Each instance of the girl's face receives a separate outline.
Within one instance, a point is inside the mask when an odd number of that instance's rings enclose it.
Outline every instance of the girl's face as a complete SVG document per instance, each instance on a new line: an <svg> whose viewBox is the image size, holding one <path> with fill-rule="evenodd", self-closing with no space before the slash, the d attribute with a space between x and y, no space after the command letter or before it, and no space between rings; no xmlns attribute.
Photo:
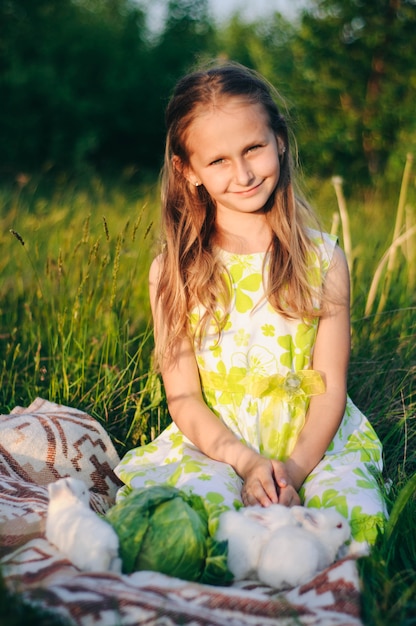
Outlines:
<svg viewBox="0 0 416 626"><path fill-rule="evenodd" d="M267 114L263 105L250 103L239 98L230 98L223 101L208 112L198 115L188 129L187 144L190 156L190 165L184 172L188 180L193 184L198 183L203 185L215 203L218 217L224 212L252 213L261 211L276 187L279 179L280 171L279 157L283 149L283 141L275 135L270 126Z"/></svg>

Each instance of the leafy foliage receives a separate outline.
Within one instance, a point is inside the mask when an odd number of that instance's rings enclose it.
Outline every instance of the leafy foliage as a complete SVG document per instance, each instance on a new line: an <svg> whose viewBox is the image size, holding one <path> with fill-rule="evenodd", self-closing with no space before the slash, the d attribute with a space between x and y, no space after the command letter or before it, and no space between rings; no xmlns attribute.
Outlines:
<svg viewBox="0 0 416 626"><path fill-rule="evenodd" d="M4 0L0 3L0 86L2 93L2 114L0 122L0 136L4 145L2 157L4 171L49 169L81 171L88 163L105 170L109 166L120 168L130 165L145 171L158 169L163 151L163 112L169 92L177 78L206 44L210 34L209 18L203 19L207 0L181 0L169 3L165 30L155 41L151 39L146 23L146 14L137 3L129 0L106 2L63 0L57 3L52 1Z"/></svg>
<svg viewBox="0 0 416 626"><path fill-rule="evenodd" d="M363 178L367 173L367 178L383 171L393 148L397 143L403 125L414 133L415 129L413 112L414 82L410 68L415 53L414 30L416 26L416 7L413 2L382 0L371 2L316 0L313 11L305 12L294 44L296 67L301 69L298 78L295 99L301 106L309 99L310 104L305 111L305 132L300 134L301 144L305 146L305 156L313 148L321 153L320 161L321 171L329 175L335 173Z"/></svg>
<svg viewBox="0 0 416 626"><path fill-rule="evenodd" d="M416 128L413 111L415 91L414 62L416 55L416 43L413 34L416 24L416 4L411 1L379 0L375 2L359 2L355 0L311 0L298 22L290 23L277 13L268 20L246 25L236 16L221 34L221 46L226 55L261 71L288 98L290 113L296 124L296 136L299 144L302 163L309 176L329 177L338 174L366 184L384 172L394 150L400 149L403 141L414 144Z"/></svg>
<svg viewBox="0 0 416 626"><path fill-rule="evenodd" d="M101 171L130 169L143 179L147 172L159 169L163 152L164 127L163 118L165 105L175 81L198 60L219 56L239 61L260 71L288 98L290 115L293 119L303 165L309 175L326 177L338 174L366 183L394 167L404 142L406 152L414 141L416 129L413 108L415 89L416 40L413 35L416 24L416 4L411 0L379 0L370 3L353 0L312 0L298 20L290 22L277 12L253 23L247 23L236 13L227 24L215 25L209 11L208 0L169 0L160 30L151 32L147 19L147 5L129 0L102 2L95 0L63 0L58 3L48 0L0 0L0 86L2 97L0 132L3 147L0 174L44 170L81 172L88 168Z"/></svg>

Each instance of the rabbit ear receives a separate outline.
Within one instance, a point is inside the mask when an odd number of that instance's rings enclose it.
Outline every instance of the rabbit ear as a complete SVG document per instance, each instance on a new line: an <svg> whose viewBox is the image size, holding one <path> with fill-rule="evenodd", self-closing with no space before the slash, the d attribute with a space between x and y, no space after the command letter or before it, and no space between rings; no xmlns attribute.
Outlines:
<svg viewBox="0 0 416 626"><path fill-rule="evenodd" d="M72 494L75 498L85 502L89 501L89 496L88 489L84 482L78 479L72 477L68 477L63 479L66 487L66 492Z"/></svg>
<svg viewBox="0 0 416 626"><path fill-rule="evenodd" d="M63 482L66 490L76 497L78 497L82 491L76 480L72 479L68 477L63 480Z"/></svg>
<svg viewBox="0 0 416 626"><path fill-rule="evenodd" d="M57 491L59 491L59 487L57 487L56 483L49 483L47 486L48 490L49 498L52 499L57 495Z"/></svg>
<svg viewBox="0 0 416 626"><path fill-rule="evenodd" d="M290 509L293 516L298 523L303 524L305 517L308 513L308 510L303 506L297 505L298 506L294 506Z"/></svg>
<svg viewBox="0 0 416 626"><path fill-rule="evenodd" d="M310 509L306 509L303 507L292 507L292 512L296 520L303 526L307 529L312 530L317 530L320 526L320 518L319 511Z"/></svg>
<svg viewBox="0 0 416 626"><path fill-rule="evenodd" d="M250 506L252 507L247 507L242 510L243 515L248 518L259 524L264 526L268 526L269 519L269 515L267 514L266 509L261 506Z"/></svg>
<svg viewBox="0 0 416 626"><path fill-rule="evenodd" d="M248 509L244 511L244 515L249 518L259 522L262 523L264 519L264 518L259 510L254 510L254 507L249 507L251 508L246 508Z"/></svg>
<svg viewBox="0 0 416 626"><path fill-rule="evenodd" d="M319 523L318 516L308 511L308 512L305 513L304 520L304 525L306 526L310 525L308 526L315 528L319 528L320 524Z"/></svg>
<svg viewBox="0 0 416 626"><path fill-rule="evenodd" d="M68 479L60 479L55 482L48 484L48 491L50 499L58 498L62 495L68 493L68 491L73 492L69 483Z"/></svg>

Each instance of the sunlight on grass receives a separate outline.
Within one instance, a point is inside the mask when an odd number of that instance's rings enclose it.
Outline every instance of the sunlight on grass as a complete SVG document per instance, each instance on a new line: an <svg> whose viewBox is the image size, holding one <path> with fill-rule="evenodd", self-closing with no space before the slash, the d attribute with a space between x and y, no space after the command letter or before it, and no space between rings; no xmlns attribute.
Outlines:
<svg viewBox="0 0 416 626"><path fill-rule="evenodd" d="M106 185L94 178L86 189L65 183L43 192L36 181L16 188L0 190L0 242L4 253L0 260L0 399L2 412L7 413L16 405L28 405L37 396L83 409L100 421L109 432L119 452L153 439L169 422L162 386L151 366L152 338L147 287L148 268L158 245L158 195L156 186L141 190ZM336 195L331 181L315 190L315 205L324 207L323 224L338 233L342 244L347 243L353 294L351 364L349 374L349 391L355 403L366 413L384 443L386 476L389 486L390 520L369 557L360 560L363 620L368 625L413 624L416 611L416 542L414 530L416 478L416 355L415 292L410 288L414 275L414 189L407 180L406 198L399 203L401 217L395 219L398 203L374 192L365 199L348 198L348 181L336 181ZM332 219L341 198L342 218ZM395 247L394 264L389 263L392 240Z"/></svg>
<svg viewBox="0 0 416 626"><path fill-rule="evenodd" d="M1 244L9 251L9 263L2 268L1 305L1 340L0 395L3 412L18 404L25 404L38 394L56 402L75 405L86 410L102 421L121 447L139 407L145 412L147 404L143 396L149 393L148 372L152 341L149 326L150 312L147 293L147 276L155 242L156 202L150 195L131 200L117 190L109 193L107 199L101 203L102 190L94 188L80 192L69 189L53 194L49 203L35 194L19 195L19 203L9 196L11 210L7 212L7 198L3 199Z"/></svg>

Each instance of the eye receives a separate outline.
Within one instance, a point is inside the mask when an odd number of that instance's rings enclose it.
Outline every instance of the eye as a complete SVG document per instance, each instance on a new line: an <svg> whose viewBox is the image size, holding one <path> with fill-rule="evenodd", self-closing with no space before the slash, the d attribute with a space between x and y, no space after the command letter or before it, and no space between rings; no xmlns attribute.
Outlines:
<svg viewBox="0 0 416 626"><path fill-rule="evenodd" d="M259 144L255 144L257 145L250 146L247 150L247 152L252 152L257 150L263 146Z"/></svg>
<svg viewBox="0 0 416 626"><path fill-rule="evenodd" d="M226 160L223 158L218 158L220 159L216 159L209 164L211 165L216 165L221 164Z"/></svg>

